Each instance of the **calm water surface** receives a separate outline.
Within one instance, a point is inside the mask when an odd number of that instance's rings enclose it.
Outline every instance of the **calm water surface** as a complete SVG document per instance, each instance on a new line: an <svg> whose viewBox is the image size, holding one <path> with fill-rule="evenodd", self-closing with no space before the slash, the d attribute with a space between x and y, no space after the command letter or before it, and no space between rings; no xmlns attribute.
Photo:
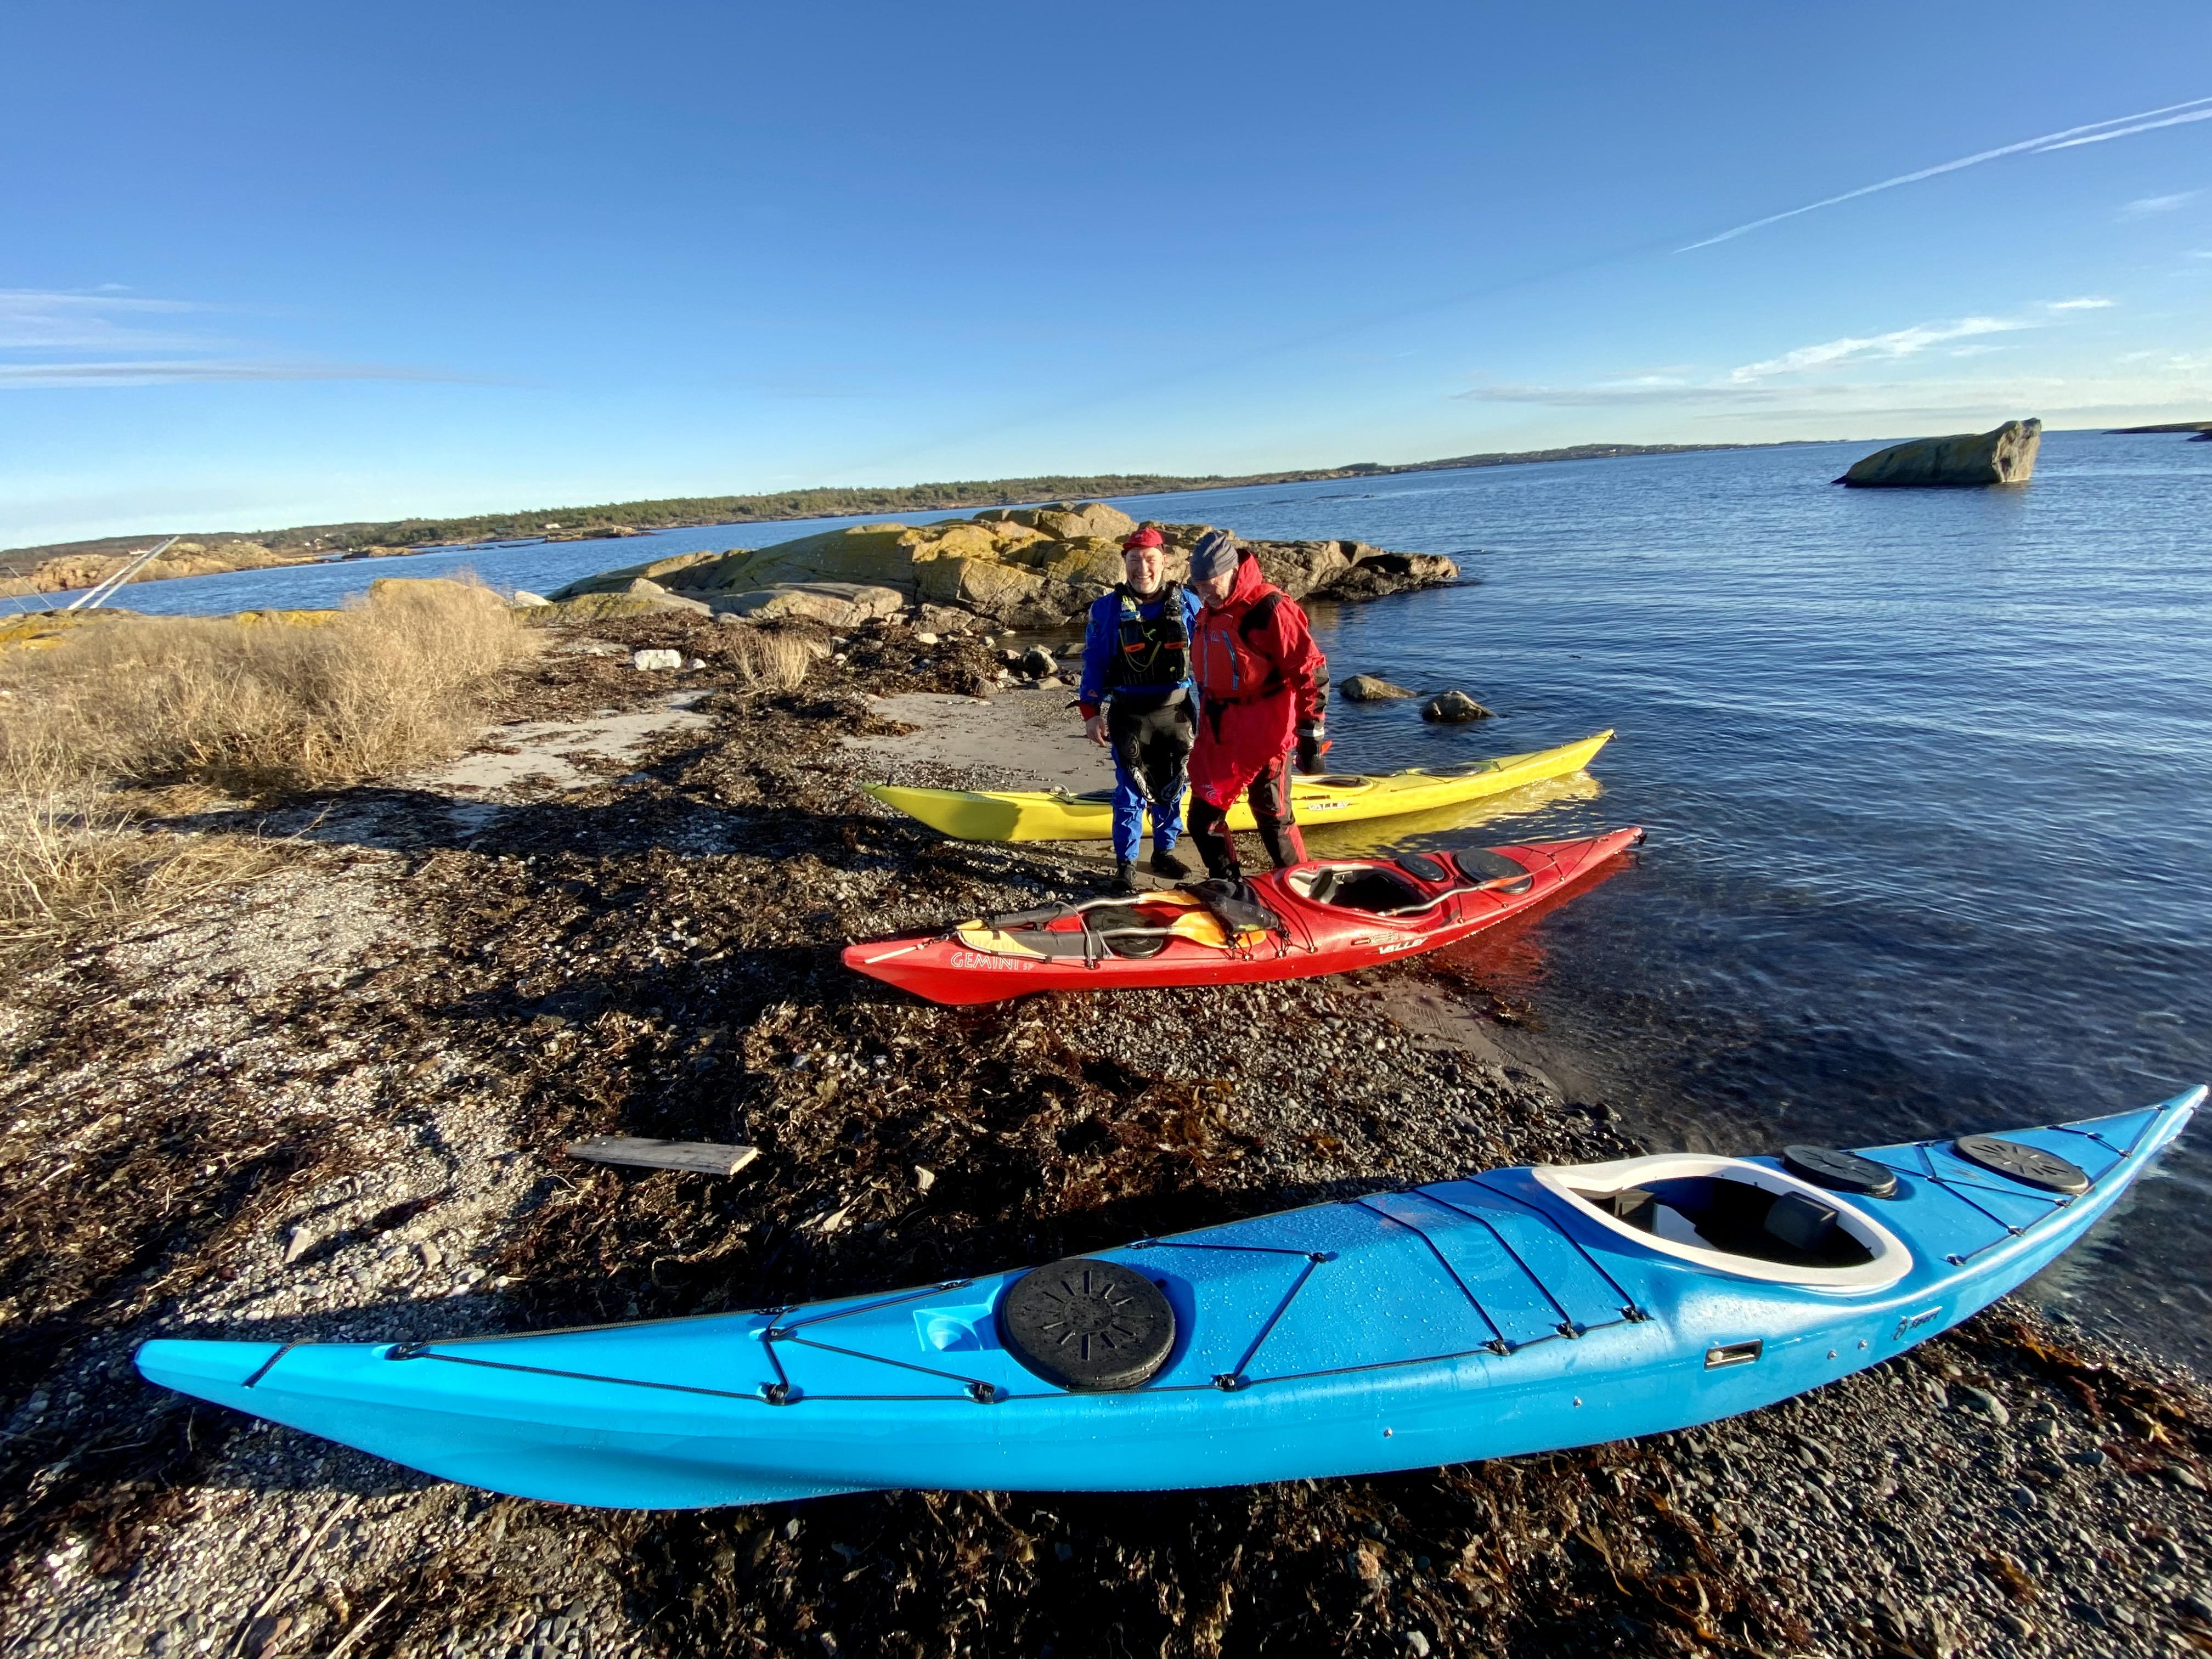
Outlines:
<svg viewBox="0 0 2212 1659"><path fill-rule="evenodd" d="M1407 703L1336 709L1337 761L1364 769L1545 746L1613 726L1620 733L1595 765L1602 794L1545 805L1509 833L1535 837L1642 822L1652 833L1637 868L1554 914L1500 971L1587 1082L1656 1142L1765 1151L1791 1139L1849 1144L2046 1121L2144 1104L2212 1076L2212 904L2204 875L2212 781L2212 444L2058 433L2025 490L1855 491L1828 485L1866 444L1509 468L1211 495L1202 513L1254 535L1335 535L1456 557L1481 586L1341 609L1322 627L1335 672L1374 672L1423 690L1462 686L1502 716L1477 728L1425 728ZM2038 1287L2076 1315L2212 1370L2212 1121L2206 1121L2121 1216Z"/></svg>
<svg viewBox="0 0 2212 1659"><path fill-rule="evenodd" d="M1828 485L1866 443L1516 467L1182 495L1124 506L1273 538L1335 536L1455 556L1480 584L1316 615L1336 674L1376 672L1423 690L1464 687L1501 715L1475 728L1425 727L1409 703L1335 709L1336 763L1368 771L1541 747L1614 726L1594 790L1566 791L1482 838L1541 837L1638 821L1652 832L1636 867L1557 912L1492 967L1499 994L1524 1006L1577 1092L1612 1101L1654 1142L1755 1152L1795 1139L1849 1145L2076 1116L2148 1103L2212 1074L2212 902L2204 884L2212 627L2212 448L2172 437L2049 436L2033 484L2014 491L1845 491ZM2126 1209L2039 1286L2077 1316L2212 1371L2212 1122L2203 1123ZM134 586L130 604L171 611L325 603L373 576L471 566L492 582L545 589L582 573L694 548L765 544L819 526L686 530L621 543L536 547Z"/></svg>

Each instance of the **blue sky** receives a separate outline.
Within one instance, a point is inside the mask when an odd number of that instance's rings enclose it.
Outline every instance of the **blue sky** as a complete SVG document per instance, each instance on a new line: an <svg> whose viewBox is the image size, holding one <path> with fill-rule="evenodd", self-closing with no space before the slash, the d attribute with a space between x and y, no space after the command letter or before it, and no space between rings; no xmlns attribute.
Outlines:
<svg viewBox="0 0 2212 1659"><path fill-rule="evenodd" d="M21 0L9 11L9 85L0 122L0 545L174 526L228 527L792 487L1063 471L1232 471L1598 441L1747 441L1948 431L2033 413L2062 427L2212 416L2212 11L2157 0L2122 8L1863 6L1026 5L108 4ZM1992 150L2008 152L1710 240L1753 222Z"/></svg>

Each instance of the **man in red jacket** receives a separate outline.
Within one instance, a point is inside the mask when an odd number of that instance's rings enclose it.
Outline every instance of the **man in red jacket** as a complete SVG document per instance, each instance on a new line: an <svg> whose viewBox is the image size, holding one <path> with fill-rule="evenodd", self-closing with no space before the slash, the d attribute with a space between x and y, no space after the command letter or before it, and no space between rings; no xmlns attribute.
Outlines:
<svg viewBox="0 0 2212 1659"><path fill-rule="evenodd" d="M1224 532L1208 531L1194 549L1190 585L1205 603L1192 633L1191 671L1199 690L1199 726L1188 769L1193 791L1187 825L1212 877L1241 878L1238 854L1226 823L1227 813L1241 794L1248 797L1260 836L1277 867L1304 860L1306 852L1291 810L1289 759L1294 746L1301 771L1317 772L1328 744L1323 720L1328 676L1301 607L1263 578L1256 560Z"/></svg>

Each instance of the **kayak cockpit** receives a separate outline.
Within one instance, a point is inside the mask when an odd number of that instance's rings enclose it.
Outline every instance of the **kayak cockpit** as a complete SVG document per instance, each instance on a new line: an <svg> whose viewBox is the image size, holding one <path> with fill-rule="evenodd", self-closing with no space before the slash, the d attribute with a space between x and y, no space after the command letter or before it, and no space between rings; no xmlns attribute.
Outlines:
<svg viewBox="0 0 2212 1659"><path fill-rule="evenodd" d="M1510 895L1524 894L1534 885L1534 874L1517 860L1488 849L1464 849L1437 854L1405 852L1389 864L1370 860L1341 863L1319 863L1293 869L1284 878L1291 891L1308 901L1384 917L1413 915L1427 910L1455 894L1492 889Z"/></svg>
<svg viewBox="0 0 2212 1659"><path fill-rule="evenodd" d="M1534 1176L1554 1196L1608 1231L1664 1255L1740 1278L1838 1291L1886 1289L1911 1268L1911 1251L1887 1227L1838 1194L1766 1165L1710 1155L1672 1154L1583 1165L1538 1168Z"/></svg>

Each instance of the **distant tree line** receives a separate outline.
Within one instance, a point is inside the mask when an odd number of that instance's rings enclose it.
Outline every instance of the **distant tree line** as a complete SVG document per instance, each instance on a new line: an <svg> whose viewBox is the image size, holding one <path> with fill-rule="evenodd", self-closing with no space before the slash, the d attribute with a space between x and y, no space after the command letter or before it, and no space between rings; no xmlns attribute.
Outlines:
<svg viewBox="0 0 2212 1659"><path fill-rule="evenodd" d="M454 518L412 517L386 521L307 526L277 531L182 533L188 539L210 543L245 538L278 550L318 549L338 554L374 547L421 547L629 529L643 532L697 526L837 517L893 517L912 514L1357 477L1525 463L1746 447L1740 445L1583 445L1540 451L1472 455L1411 464L1358 463L1342 466L1235 476L1102 475L1059 476L876 487L826 487L763 494L676 498L507 512ZM83 552L118 550L154 539L138 536L9 550L30 561Z"/></svg>

